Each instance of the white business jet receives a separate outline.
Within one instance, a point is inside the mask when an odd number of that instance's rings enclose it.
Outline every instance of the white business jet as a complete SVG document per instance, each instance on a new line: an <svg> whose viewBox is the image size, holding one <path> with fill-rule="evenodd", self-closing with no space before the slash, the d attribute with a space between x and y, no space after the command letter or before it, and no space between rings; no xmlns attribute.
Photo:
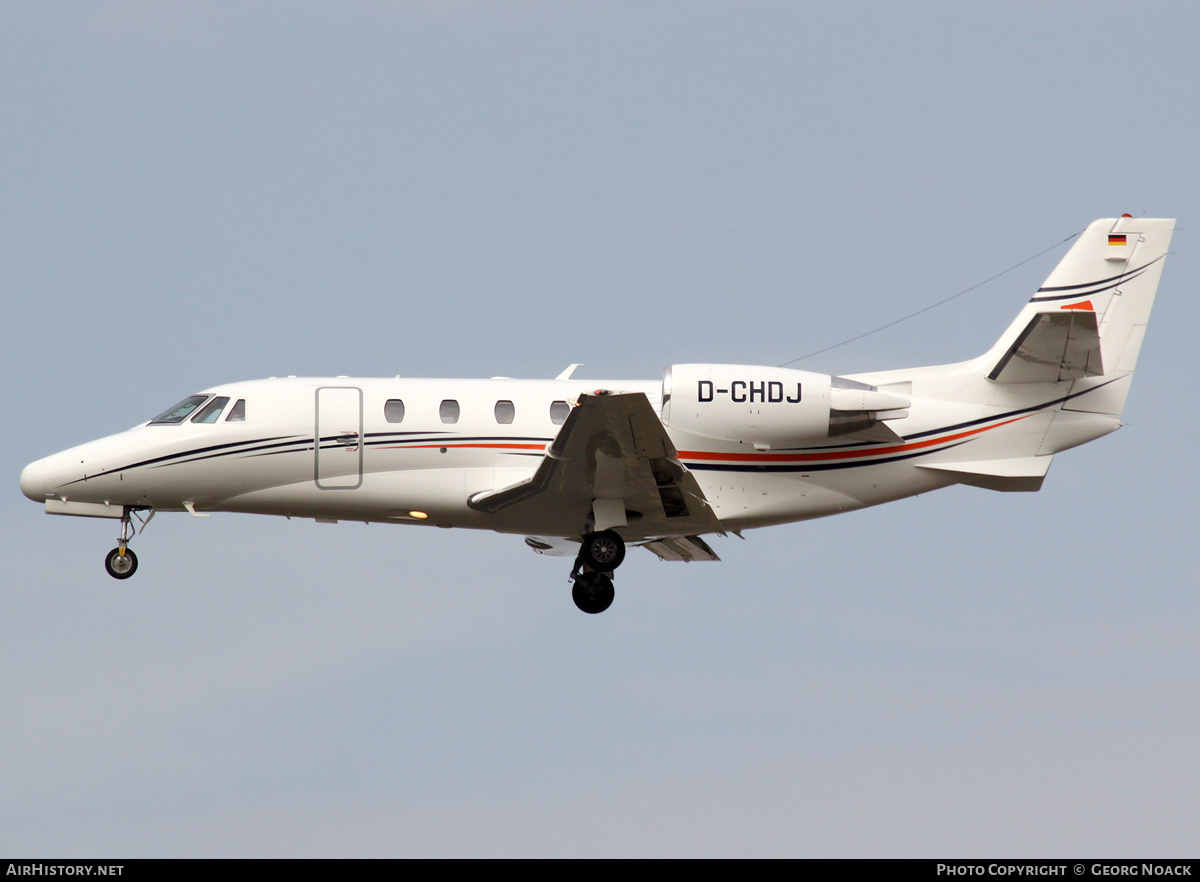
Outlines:
<svg viewBox="0 0 1200 882"><path fill-rule="evenodd" d="M22 470L20 489L51 514L119 519L119 543L105 558L106 571L119 580L134 575L138 560L129 546L136 526L161 511L230 512L490 530L521 535L535 552L573 556L573 600L583 612L600 613L613 602L612 576L632 544L670 561L716 561L718 557L703 537L836 514L962 483L999 491L1039 490L1054 454L1118 429L1175 221L1126 216L1092 222L992 349L969 362L841 377L763 365L684 364L667 367L661 381L582 381L572 379L573 365L553 380L280 378L222 385L188 397L143 425L36 461Z"/></svg>

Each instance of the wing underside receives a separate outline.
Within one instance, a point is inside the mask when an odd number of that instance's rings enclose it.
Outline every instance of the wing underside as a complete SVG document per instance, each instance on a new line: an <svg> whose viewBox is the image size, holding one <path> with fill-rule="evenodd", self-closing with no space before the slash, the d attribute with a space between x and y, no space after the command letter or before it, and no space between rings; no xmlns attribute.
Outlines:
<svg viewBox="0 0 1200 882"><path fill-rule="evenodd" d="M689 537L723 530L693 475L682 464L656 413L643 393L597 393L581 395L533 476L522 482L500 490L477 494L467 501L470 508L496 516L499 528L541 535L578 536L588 529L617 529L627 541ZM703 551L696 550L694 559L703 559Z"/></svg>

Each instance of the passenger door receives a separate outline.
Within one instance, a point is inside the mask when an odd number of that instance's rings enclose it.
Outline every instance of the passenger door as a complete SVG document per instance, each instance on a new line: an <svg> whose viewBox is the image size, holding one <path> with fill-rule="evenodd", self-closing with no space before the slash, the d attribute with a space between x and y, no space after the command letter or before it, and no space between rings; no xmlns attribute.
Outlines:
<svg viewBox="0 0 1200 882"><path fill-rule="evenodd" d="M321 490L356 489L362 485L363 461L363 391L357 387L318 387L315 398L315 484Z"/></svg>

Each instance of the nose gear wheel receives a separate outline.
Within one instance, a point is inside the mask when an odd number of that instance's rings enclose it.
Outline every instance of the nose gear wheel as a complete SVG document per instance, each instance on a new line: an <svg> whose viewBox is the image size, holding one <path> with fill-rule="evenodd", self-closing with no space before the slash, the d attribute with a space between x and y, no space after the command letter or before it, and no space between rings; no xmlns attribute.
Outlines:
<svg viewBox="0 0 1200 882"><path fill-rule="evenodd" d="M136 507L126 506L123 511L118 546L110 551L105 558L105 568L109 575L116 579L127 579L135 573L138 565L138 559L128 545L134 534L134 516L140 521L142 531L156 512L149 508L149 514L143 518Z"/></svg>
<svg viewBox="0 0 1200 882"><path fill-rule="evenodd" d="M138 564L137 558L133 551L127 548L118 547L111 550L105 558L105 568L109 575L116 579L126 579L132 576L136 571Z"/></svg>

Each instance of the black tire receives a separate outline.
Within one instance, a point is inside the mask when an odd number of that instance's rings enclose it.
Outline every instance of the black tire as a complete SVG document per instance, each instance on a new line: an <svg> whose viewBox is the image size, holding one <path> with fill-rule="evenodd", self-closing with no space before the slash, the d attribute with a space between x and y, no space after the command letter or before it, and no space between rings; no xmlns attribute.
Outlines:
<svg viewBox="0 0 1200 882"><path fill-rule="evenodd" d="M582 574L575 579L572 596L577 607L582 611L589 614L597 614L607 610L613 601L615 593L612 581L602 573L596 572Z"/></svg>
<svg viewBox="0 0 1200 882"><path fill-rule="evenodd" d="M113 548L105 558L105 568L109 575L116 579L126 579L130 577L136 572L138 564L137 557L131 549L126 548L124 555L122 556L119 548Z"/></svg>
<svg viewBox="0 0 1200 882"><path fill-rule="evenodd" d="M590 533L584 537L581 547L580 558L586 565L599 572L612 572L624 561L626 550L622 536L611 530Z"/></svg>

